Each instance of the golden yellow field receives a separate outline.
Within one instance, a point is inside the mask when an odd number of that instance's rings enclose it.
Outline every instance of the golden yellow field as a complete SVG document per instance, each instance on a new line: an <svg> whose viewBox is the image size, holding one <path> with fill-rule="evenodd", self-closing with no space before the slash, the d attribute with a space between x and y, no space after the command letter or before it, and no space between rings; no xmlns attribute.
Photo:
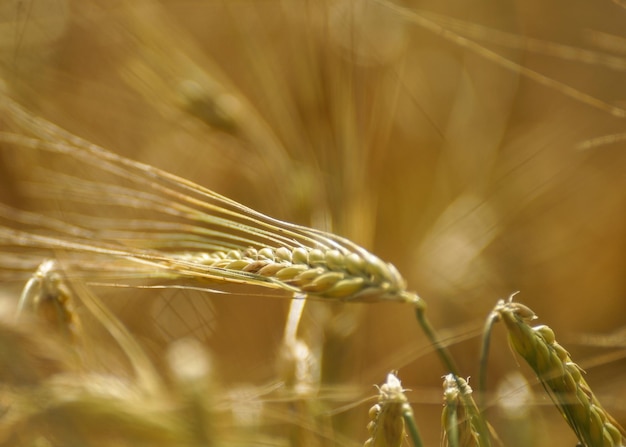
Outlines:
<svg viewBox="0 0 626 447"><path fill-rule="evenodd" d="M482 330L497 301L510 297L532 309L569 353L602 406L619 423L626 425L626 102L626 5L621 0L588 2L542 1L232 0L14 0L0 6L0 446L358 446L368 440L369 413L389 372L397 371L425 446L455 445L442 428L443 377L450 373L417 323L413 305L378 294L366 300L336 291L333 300L310 284L297 334L285 335L293 290L238 275L203 274L180 253L215 253L218 239L243 248L295 237L279 224L262 234L262 218L245 210L225 226L188 207L202 208L201 200L219 200L179 180L185 179L274 218L344 237L393 265L427 305L428 318L474 391L473 396L492 431L492 441L459 439L456 445L575 446L578 440L530 367L508 344L506 324L494 324L484 390L479 390ZM21 291L46 259L55 259L53 287L63 299L51 308L18 309L18 302L37 300ZM254 240L234 239L239 223L255 227ZM87 141L141 164L132 165L88 147ZM414 445L402 437L374 445ZM297 233L320 243L319 233ZM341 250L352 244L332 238ZM160 169L180 177L167 179ZM217 227L231 235L211 233Z"/></svg>

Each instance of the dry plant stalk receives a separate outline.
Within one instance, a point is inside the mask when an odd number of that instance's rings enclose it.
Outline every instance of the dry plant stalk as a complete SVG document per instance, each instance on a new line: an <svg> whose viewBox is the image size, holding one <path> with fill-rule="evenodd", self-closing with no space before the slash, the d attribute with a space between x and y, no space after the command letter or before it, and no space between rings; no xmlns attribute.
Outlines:
<svg viewBox="0 0 626 447"><path fill-rule="evenodd" d="M305 340L295 337L295 332L286 328L285 335L278 356L277 369L281 382L281 390L284 397L288 399L290 412L301 421L306 421L306 425L300 424L291 424L289 436L293 445L321 446L328 440L323 438L323 434L331 432L328 421L323 415L326 405L321 401L315 398L319 396L320 384L320 363L319 358L309 346ZM292 303L305 303L300 301L294 301Z"/></svg>
<svg viewBox="0 0 626 447"><path fill-rule="evenodd" d="M448 447L476 447L484 445L481 439L480 428L475 425L475 415L479 414L478 410L471 396L472 390L467 381L452 374L449 374L444 377L443 388L444 386L444 409L442 415L442 427L444 431L443 446ZM472 408L467 408L469 403Z"/></svg>
<svg viewBox="0 0 626 447"><path fill-rule="evenodd" d="M508 301L500 300L489 318L503 321L506 325L511 345L516 352L523 357L536 374L545 389L582 444L587 447L617 447L625 445L626 437L624 430L602 406L583 377L581 368L573 362L568 352L556 341L554 332L548 326L542 325L533 327L528 324L536 318L534 312L526 306L512 302L512 297Z"/></svg>

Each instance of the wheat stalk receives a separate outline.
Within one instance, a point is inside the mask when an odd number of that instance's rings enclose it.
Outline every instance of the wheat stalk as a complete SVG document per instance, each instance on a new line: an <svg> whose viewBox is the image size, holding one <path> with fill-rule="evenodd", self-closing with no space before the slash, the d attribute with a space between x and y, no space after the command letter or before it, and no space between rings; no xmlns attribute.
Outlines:
<svg viewBox="0 0 626 447"><path fill-rule="evenodd" d="M90 280L103 274L169 280L168 287L189 287L183 282L191 281L211 291L223 292L223 285L249 285L281 290L299 298L314 298L337 301L362 302L392 301L413 304L418 322L438 353L448 372L458 375L456 365L426 318L426 304L418 295L407 290L406 282L396 268L348 239L329 233L272 218L206 188L157 168L125 158L84 140L29 112L6 96L0 96L0 107L16 132L0 132L0 141L9 146L42 151L81 162L118 180L96 183L65 175L57 183L58 174L50 171L39 177L52 179L39 188L58 200L97 203L99 208L122 207L145 210L160 217L143 221L120 219L110 227L111 220L102 222L94 216L75 215L76 223L68 222L67 231L63 231L63 224L57 219L35 219L32 214L1 207L0 216L15 222L28 222L35 229L28 231L0 226L0 243L12 246L61 251L71 254L67 262L72 271L88 270ZM58 184L72 186L59 191ZM121 186L119 182L130 183L131 187Z"/></svg>
<svg viewBox="0 0 626 447"><path fill-rule="evenodd" d="M545 389L582 444L587 447L616 447L623 446L626 440L624 430L602 406L583 377L583 371L571 358L568 352L556 341L554 332L548 326L542 325L532 327L529 323L537 318L534 312L526 306L512 301L512 297L507 301L499 300L489 320L499 320L505 323L511 345L516 352L523 357L536 374Z"/></svg>

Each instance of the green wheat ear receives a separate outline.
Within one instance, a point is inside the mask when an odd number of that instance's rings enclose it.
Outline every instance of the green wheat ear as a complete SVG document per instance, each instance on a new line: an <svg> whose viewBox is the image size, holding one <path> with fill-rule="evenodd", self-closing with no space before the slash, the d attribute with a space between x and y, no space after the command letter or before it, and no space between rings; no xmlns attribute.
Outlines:
<svg viewBox="0 0 626 447"><path fill-rule="evenodd" d="M526 306L512 301L512 297L508 301L500 300L491 315L490 321L503 321L506 326L511 346L532 368L545 389L583 446L588 447L619 447L624 445L626 438L624 430L602 406L583 377L583 371L571 358L568 352L556 341L554 332L546 324L533 327L528 324L537 318L533 311Z"/></svg>
<svg viewBox="0 0 626 447"><path fill-rule="evenodd" d="M379 387L379 396L378 403L371 407L369 411L370 421L367 427L370 435L363 447L400 447L407 436L407 431L415 447L422 447L422 442L414 418L412 409L408 401L401 383L394 372L388 374L386 382Z"/></svg>
<svg viewBox="0 0 626 447"><path fill-rule="evenodd" d="M487 432L481 435L481 429L485 424L476 424L476 418L481 416L475 403L471 396L472 390L467 381L452 374L449 374L444 377L443 388L444 386L444 409L442 413L442 425L444 432L444 439L443 446L448 447L478 447L486 444L481 440L488 436Z"/></svg>

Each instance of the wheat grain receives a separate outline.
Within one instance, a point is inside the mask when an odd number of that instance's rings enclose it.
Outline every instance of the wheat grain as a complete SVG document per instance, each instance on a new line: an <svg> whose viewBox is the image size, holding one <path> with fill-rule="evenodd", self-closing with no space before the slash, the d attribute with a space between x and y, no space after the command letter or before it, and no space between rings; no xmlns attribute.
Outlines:
<svg viewBox="0 0 626 447"><path fill-rule="evenodd" d="M203 357L197 352L193 352L194 362L177 362L172 368L175 389L169 394L153 366L134 339L109 311L79 283L66 284L57 262L48 260L43 263L22 293L18 318L10 318L0 308L0 378L5 386L2 390L2 400L10 403L0 419L0 445L73 445L96 446L145 445L163 446L184 445L210 445L205 430L209 422L209 394L202 385L208 368L202 366ZM76 322L75 317L71 318L66 305L78 297L118 342L134 369L135 377L129 377L124 373L103 375L90 370L91 364L76 361L67 351L67 330L58 326ZM171 348L173 361L182 360L184 346L180 343Z"/></svg>
<svg viewBox="0 0 626 447"><path fill-rule="evenodd" d="M414 293L407 291L406 282L395 267L347 239L330 233L285 222L267 216L203 187L154 167L125 158L79 138L47 121L35 116L7 97L1 97L0 106L17 132L0 132L0 140L8 146L40 151L83 163L119 181L93 182L62 174L58 183L73 186L59 190L53 179L60 177L55 171L39 177L52 180L37 190L46 192L46 198L97 204L101 209L130 208L152 214L148 220L103 220L91 215L75 214L65 233L59 219L41 219L30 232L0 226L0 242L10 246L62 251L72 271L84 271L91 282L105 274L112 278L166 279L168 283L158 286L205 288L210 291L224 291L223 285L248 285L287 292L298 298L356 302L395 301L414 305L418 321L435 347L448 371L457 374L457 367L425 317L426 304ZM36 222L33 216L4 208L2 212L14 221Z"/></svg>
<svg viewBox="0 0 626 447"><path fill-rule="evenodd" d="M356 301L372 301L388 299L397 299L409 302L415 298L404 291L404 282L394 267L369 254L343 253L337 249L323 249L306 247L298 247L291 249L284 247L275 248L265 247L259 250L253 248L207 253L182 255L179 259L211 268L251 275L254 279L265 279L270 282L282 284L290 290L309 296Z"/></svg>
<svg viewBox="0 0 626 447"><path fill-rule="evenodd" d="M602 406L583 377L581 368L573 362L569 354L556 340L554 332L547 326L543 325L532 327L528 324L536 318L533 311L522 304L503 300L496 305L491 318L503 321L507 328L510 342L515 351L524 358L534 371L545 389L582 444L587 447L614 447L623 446L626 439L624 430Z"/></svg>

